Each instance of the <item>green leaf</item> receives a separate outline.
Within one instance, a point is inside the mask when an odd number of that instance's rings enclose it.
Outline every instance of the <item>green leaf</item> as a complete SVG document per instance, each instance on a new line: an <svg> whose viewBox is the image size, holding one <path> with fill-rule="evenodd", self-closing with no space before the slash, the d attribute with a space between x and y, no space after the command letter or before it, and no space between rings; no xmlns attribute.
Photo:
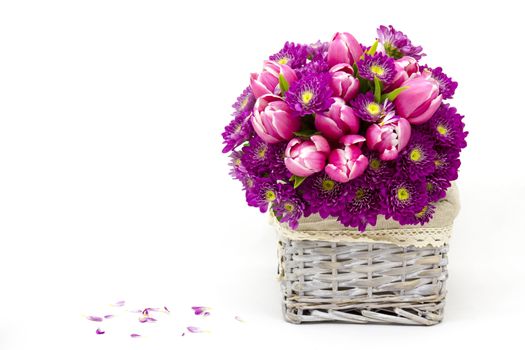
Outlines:
<svg viewBox="0 0 525 350"><path fill-rule="evenodd" d="M281 92L284 96L284 93L288 91L289 87L289 83L288 82L284 76L283 74L279 74L279 84L281 91Z"/></svg>
<svg viewBox="0 0 525 350"><path fill-rule="evenodd" d="M303 177L294 175L289 180L294 182L294 189L295 189L301 185L306 178L307 177Z"/></svg>
<svg viewBox="0 0 525 350"><path fill-rule="evenodd" d="M366 54L371 56L375 54L378 46L379 41L377 39L374 43L369 49L366 53Z"/></svg>
<svg viewBox="0 0 525 350"><path fill-rule="evenodd" d="M299 137L308 138L316 134L320 134L319 133L317 130L309 129L307 130L302 130L292 133L296 136Z"/></svg>
<svg viewBox="0 0 525 350"><path fill-rule="evenodd" d="M375 102L379 103L381 100L381 82L377 76L374 76L374 96Z"/></svg>
<svg viewBox="0 0 525 350"><path fill-rule="evenodd" d="M404 87L400 87L386 94L382 95L381 100L382 102L387 99L393 102L402 91L404 91L410 87L407 86L402 86Z"/></svg>

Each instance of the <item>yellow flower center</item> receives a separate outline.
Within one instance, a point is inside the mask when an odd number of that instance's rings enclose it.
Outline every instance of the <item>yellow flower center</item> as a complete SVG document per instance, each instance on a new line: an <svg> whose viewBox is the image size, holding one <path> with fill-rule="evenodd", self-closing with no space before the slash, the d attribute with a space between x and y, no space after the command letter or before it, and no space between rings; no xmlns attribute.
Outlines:
<svg viewBox="0 0 525 350"><path fill-rule="evenodd" d="M438 133L445 136L446 134L447 136L448 130L442 125L438 125L437 128Z"/></svg>
<svg viewBox="0 0 525 350"><path fill-rule="evenodd" d="M409 155L411 160L416 162L421 160L422 156L423 156L421 150L417 149L413 149L410 153L410 155Z"/></svg>
<svg viewBox="0 0 525 350"><path fill-rule="evenodd" d="M367 105L366 109L369 114L375 116L379 114L381 110L381 109L380 105L374 102L372 102Z"/></svg>
<svg viewBox="0 0 525 350"><path fill-rule="evenodd" d="M241 108L239 109L243 109L247 106L248 102L248 99L249 101L248 97L245 97L243 101L242 101L240 106Z"/></svg>
<svg viewBox="0 0 525 350"><path fill-rule="evenodd" d="M307 105L311 101L314 96L313 92L308 90L306 91L305 91L301 94L301 98L304 105Z"/></svg>
<svg viewBox="0 0 525 350"><path fill-rule="evenodd" d="M294 210L294 205L290 203L285 203L284 207L286 211L291 212Z"/></svg>
<svg viewBox="0 0 525 350"><path fill-rule="evenodd" d="M363 198L365 194L365 191L361 188L359 188L356 192L355 199L359 200Z"/></svg>
<svg viewBox="0 0 525 350"><path fill-rule="evenodd" d="M417 218L419 218L423 217L428 210L428 206L424 206L422 210L418 213L416 215Z"/></svg>
<svg viewBox="0 0 525 350"><path fill-rule="evenodd" d="M402 187L397 190L397 198L402 201L405 201L409 199L410 198L410 194L408 190L405 188Z"/></svg>
<svg viewBox="0 0 525 350"><path fill-rule="evenodd" d="M380 167L381 163L382 162L378 159L375 158L370 161L370 167L374 170L378 170Z"/></svg>
<svg viewBox="0 0 525 350"><path fill-rule="evenodd" d="M262 159L264 158L266 153L267 149L266 147L261 147L257 152L258 157Z"/></svg>
<svg viewBox="0 0 525 350"><path fill-rule="evenodd" d="M434 161L436 167L439 167L443 165L443 162L440 160L438 159Z"/></svg>
<svg viewBox="0 0 525 350"><path fill-rule="evenodd" d="M274 191L271 190L267 190L265 193L265 199L270 202L274 201L276 199L276 195Z"/></svg>
<svg viewBox="0 0 525 350"><path fill-rule="evenodd" d="M372 65L370 68L370 70L374 75L381 76L384 74L384 68L380 66L376 65Z"/></svg>
<svg viewBox="0 0 525 350"><path fill-rule="evenodd" d="M236 167L237 166L240 166L241 164L241 159L236 159L234 163Z"/></svg>
<svg viewBox="0 0 525 350"><path fill-rule="evenodd" d="M278 62L280 64L287 64L289 60L289 58L287 57L283 57L279 59Z"/></svg>
<svg viewBox="0 0 525 350"><path fill-rule="evenodd" d="M250 178L249 177L246 181L246 183L249 188L253 187L254 183L252 179Z"/></svg>
<svg viewBox="0 0 525 350"><path fill-rule="evenodd" d="M331 191L335 186L335 182L331 180L323 180L322 185L323 190L327 191Z"/></svg>
<svg viewBox="0 0 525 350"><path fill-rule="evenodd" d="M426 185L426 189L429 193L430 192L432 191L434 186L433 185L433 184L429 182L428 181Z"/></svg>

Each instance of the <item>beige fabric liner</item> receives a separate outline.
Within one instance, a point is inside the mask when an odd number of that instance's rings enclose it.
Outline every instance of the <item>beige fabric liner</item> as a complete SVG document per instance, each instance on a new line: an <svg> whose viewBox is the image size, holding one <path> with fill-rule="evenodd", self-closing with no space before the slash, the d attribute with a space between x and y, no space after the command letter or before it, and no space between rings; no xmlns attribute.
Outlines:
<svg viewBox="0 0 525 350"><path fill-rule="evenodd" d="M351 227L346 227L338 222L336 218L330 217L322 220L318 214L300 219L298 229L292 230L286 223L282 224L271 214L271 220L280 235L292 240L310 240L336 242L390 243L403 247L411 246L420 247L430 246L435 247L440 247L448 243L451 236L453 223L460 209L459 196L456 184L453 183L445 198L439 201L436 206L436 210L432 219L424 225L400 225L396 220L386 219L382 215L378 217L376 227L369 226L365 232L361 232Z"/></svg>

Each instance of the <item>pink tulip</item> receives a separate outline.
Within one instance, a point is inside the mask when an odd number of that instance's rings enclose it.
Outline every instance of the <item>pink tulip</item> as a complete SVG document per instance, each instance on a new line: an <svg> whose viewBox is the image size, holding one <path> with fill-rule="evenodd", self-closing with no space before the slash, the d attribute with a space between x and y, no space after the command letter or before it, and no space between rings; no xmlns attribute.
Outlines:
<svg viewBox="0 0 525 350"><path fill-rule="evenodd" d="M412 77L401 84L402 88L404 86L409 87L400 93L394 101L396 110L400 116L406 118L411 124L421 124L430 119L439 107L443 98L439 93L439 84L431 75L430 71L425 71L420 75L412 75Z"/></svg>
<svg viewBox="0 0 525 350"><path fill-rule="evenodd" d="M330 152L330 147L327 140L323 137L319 135L310 136L310 140L305 141L297 138L290 140L285 150L285 157L284 161L287 168L293 175L304 177L311 175L317 172L322 171L325 166L327 158Z"/></svg>
<svg viewBox="0 0 525 350"><path fill-rule="evenodd" d="M337 64L344 63L352 65L362 56L363 52L362 48L358 41L349 33L336 33L333 38L329 45L328 50L328 54L327 58L329 66L332 67Z"/></svg>
<svg viewBox="0 0 525 350"><path fill-rule="evenodd" d="M366 139L368 148L379 152L379 158L382 160L392 160L397 158L399 152L407 145L410 138L411 130L410 124L405 118L393 117L385 123L379 124L373 124L366 130Z"/></svg>
<svg viewBox="0 0 525 350"><path fill-rule="evenodd" d="M405 56L395 61L395 67L396 73L393 79L392 84L391 82L386 90L387 92L393 90L397 88L412 76L412 74L419 72L419 66L416 59L410 56Z"/></svg>
<svg viewBox="0 0 525 350"><path fill-rule="evenodd" d="M345 64L341 63L334 66L328 71L332 74L331 86L334 92L334 96L340 97L347 101L351 100L356 96L359 91L360 83L359 85L359 80L354 77L354 72L353 68L349 64Z"/></svg>
<svg viewBox="0 0 525 350"><path fill-rule="evenodd" d="M263 70L261 73L252 73L250 79L250 85L254 95L257 98L266 94L280 94L279 80L279 76L281 73L290 85L297 80L297 76L294 70L287 65L280 64L273 61L264 61Z"/></svg>
<svg viewBox="0 0 525 350"><path fill-rule="evenodd" d="M339 98L334 98L334 101L327 112L321 113L315 115L315 127L325 136L333 140L339 140L344 134L356 134L359 129L359 119L355 114L352 108L346 105L343 99Z"/></svg>
<svg viewBox="0 0 525 350"><path fill-rule="evenodd" d="M288 106L281 97L269 94L261 96L257 99L254 108L254 112L251 118L252 124L257 135L267 143L276 143L289 140L295 135L293 133L300 129L300 117L291 112Z"/></svg>
<svg viewBox="0 0 525 350"><path fill-rule="evenodd" d="M334 149L330 154L328 163L325 168L325 171L328 176L335 181L345 183L362 175L368 166L368 158L362 154L361 147L362 143L365 142L365 137L358 135L347 135L341 138L340 142L343 146L343 149Z"/></svg>

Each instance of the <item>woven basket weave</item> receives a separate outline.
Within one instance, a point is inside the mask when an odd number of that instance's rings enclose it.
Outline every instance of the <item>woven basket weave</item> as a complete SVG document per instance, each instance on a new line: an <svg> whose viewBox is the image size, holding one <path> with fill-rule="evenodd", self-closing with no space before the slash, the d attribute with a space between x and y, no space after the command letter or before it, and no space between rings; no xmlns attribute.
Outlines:
<svg viewBox="0 0 525 350"><path fill-rule="evenodd" d="M354 323L382 323L416 325L434 325L443 319L446 292L448 240L452 229L452 223L459 209L457 191L454 185L444 199L438 203L433 220L424 226L400 226L392 220L380 220L374 229L363 233L341 226L333 220L305 219L295 231L271 218L278 231L279 278L281 282L283 313L285 320L294 323L329 321L338 321Z"/></svg>

